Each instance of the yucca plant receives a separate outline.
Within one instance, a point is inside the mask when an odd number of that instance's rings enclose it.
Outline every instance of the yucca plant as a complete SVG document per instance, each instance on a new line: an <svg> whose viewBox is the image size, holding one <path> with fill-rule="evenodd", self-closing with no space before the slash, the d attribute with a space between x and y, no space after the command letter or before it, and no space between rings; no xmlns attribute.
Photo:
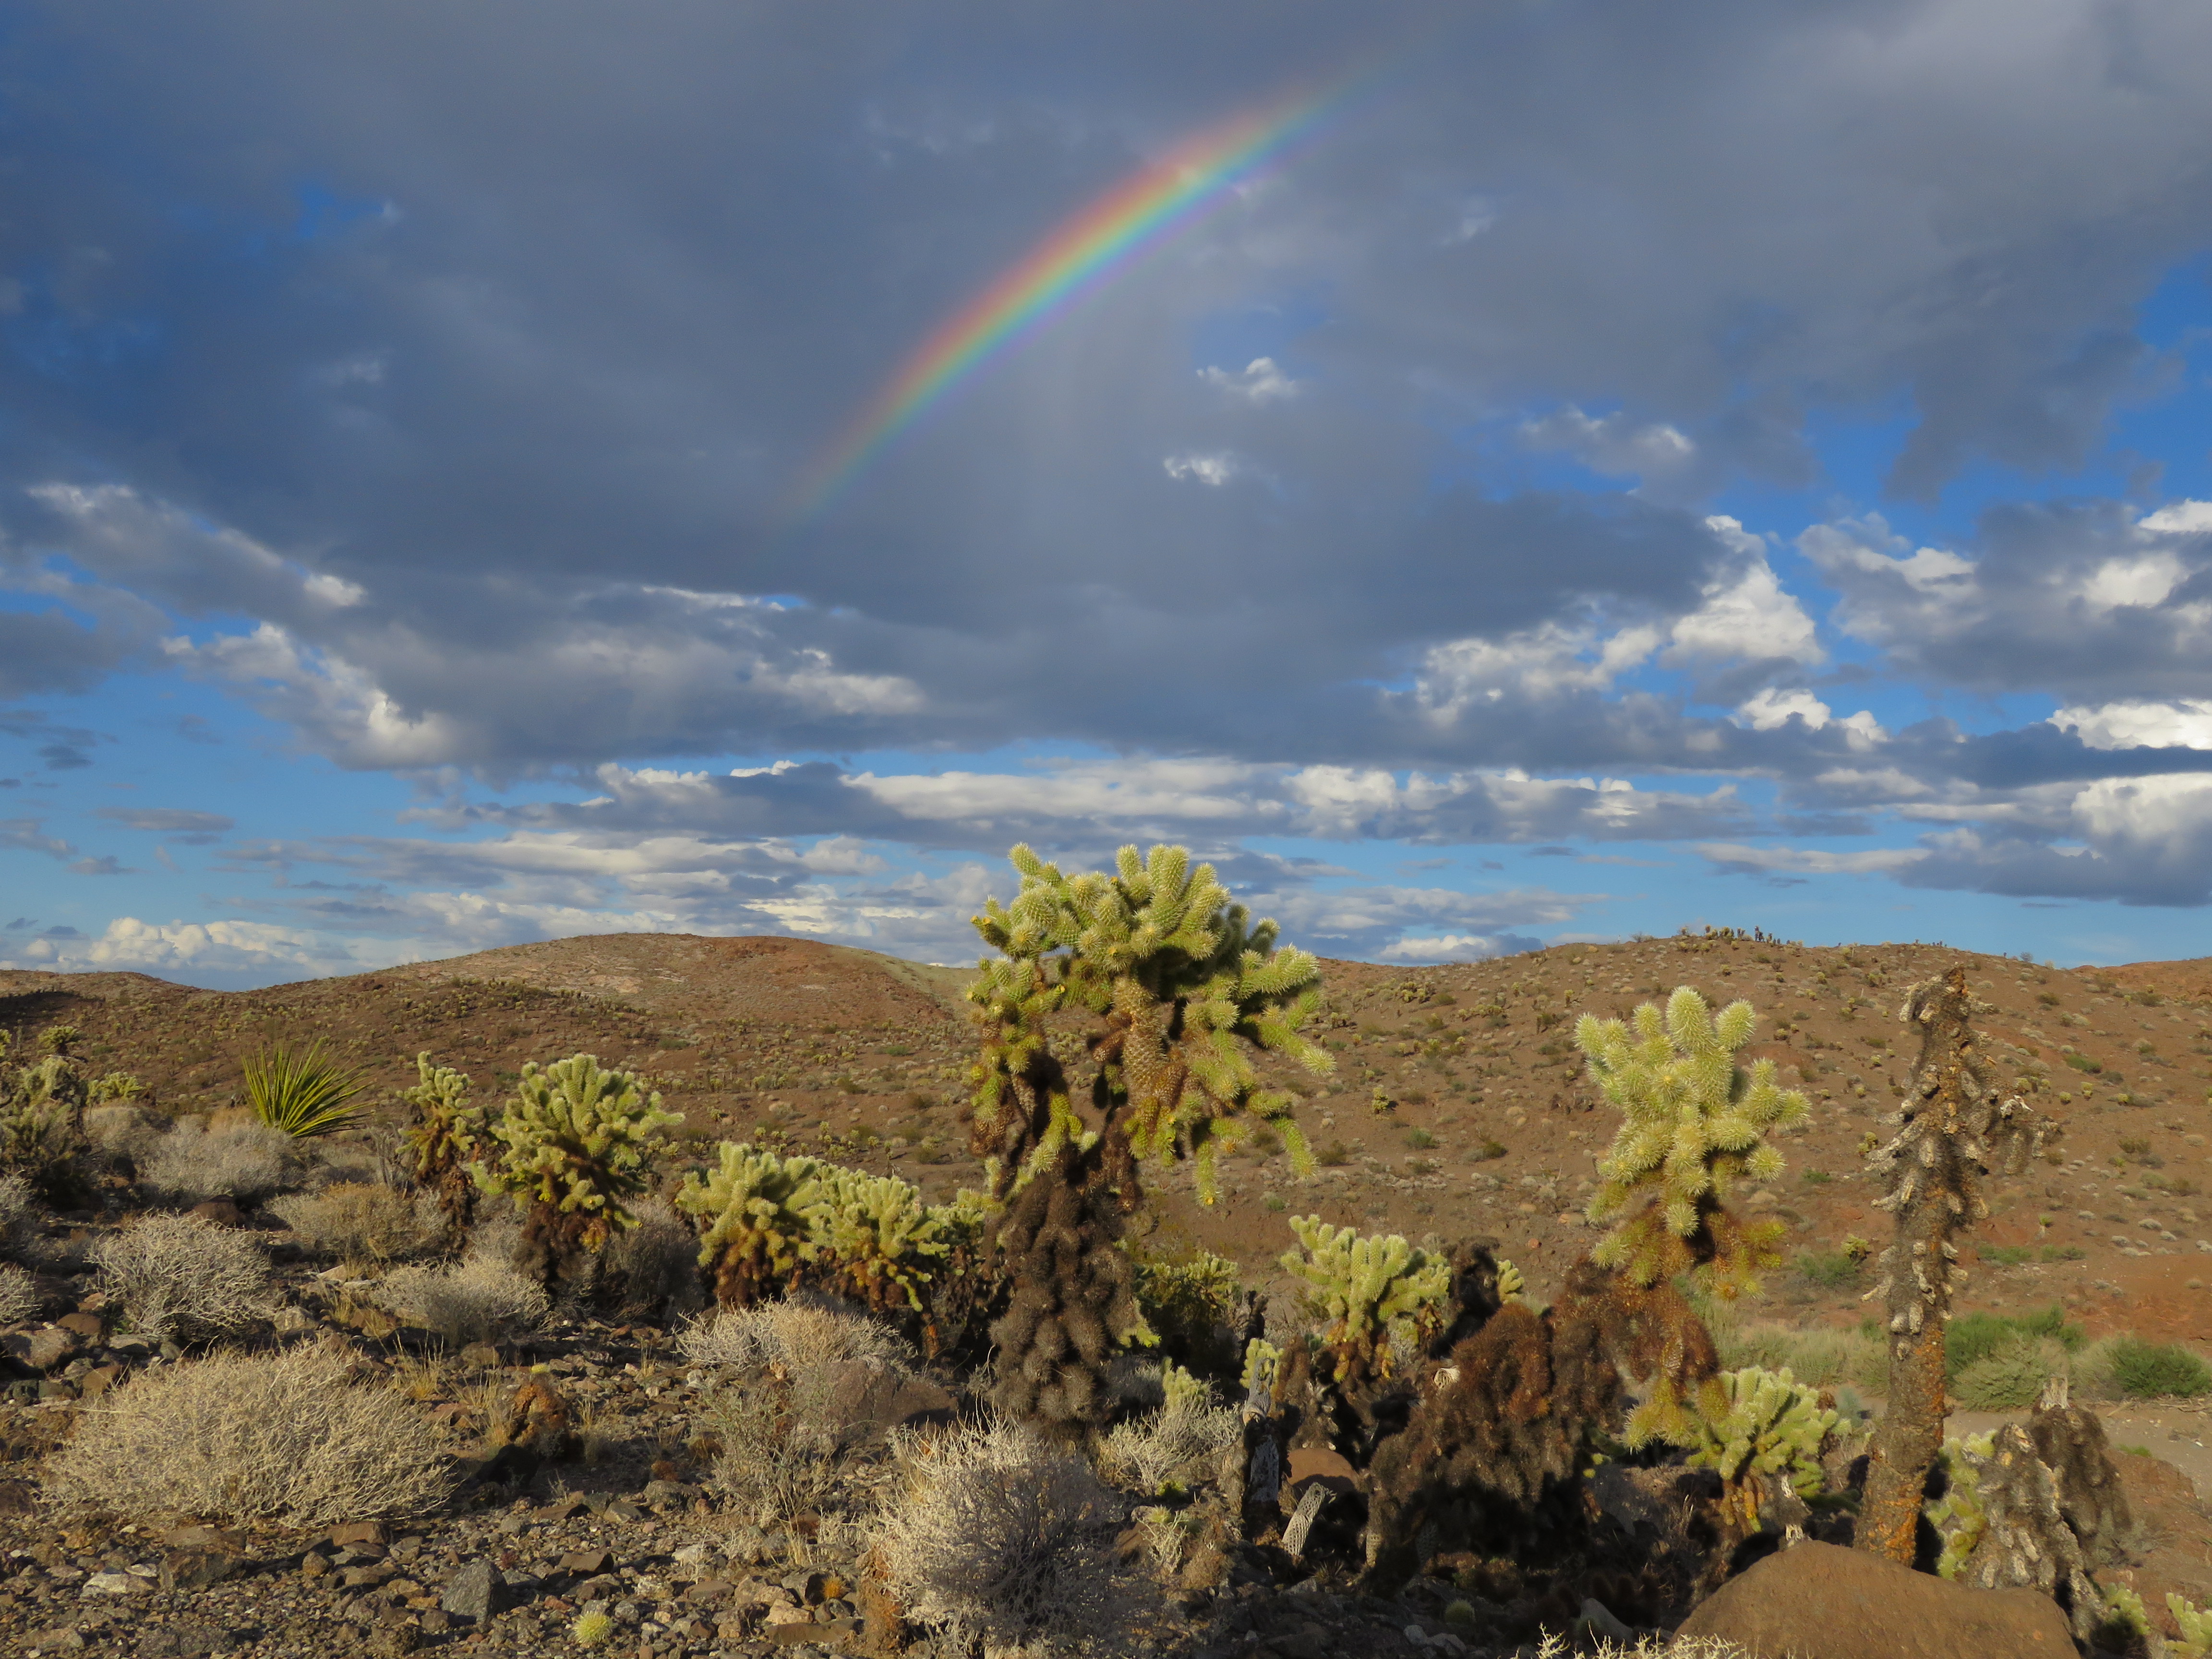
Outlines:
<svg viewBox="0 0 2212 1659"><path fill-rule="evenodd" d="M301 1052L279 1043L246 1058L243 1066L248 1107L262 1123L295 1139L318 1137L354 1127L362 1114L349 1104L361 1093L366 1081L366 1068L344 1066L328 1054L319 1038Z"/></svg>

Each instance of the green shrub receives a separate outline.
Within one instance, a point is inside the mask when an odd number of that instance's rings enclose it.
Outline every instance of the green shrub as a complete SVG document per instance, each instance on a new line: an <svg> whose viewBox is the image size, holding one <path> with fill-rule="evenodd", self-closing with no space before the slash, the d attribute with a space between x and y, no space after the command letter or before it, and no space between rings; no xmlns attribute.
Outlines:
<svg viewBox="0 0 2212 1659"><path fill-rule="evenodd" d="M2131 1398L2194 1397L2212 1392L2212 1367L2197 1355L2179 1346L2155 1344L2130 1334L2113 1344L2107 1361L2112 1380L2123 1394Z"/></svg>
<svg viewBox="0 0 2212 1659"><path fill-rule="evenodd" d="M1799 1276L1812 1285L1826 1289L1838 1289L1855 1282L1859 1275L1862 1261L1844 1252L1808 1252L1798 1255L1794 1267Z"/></svg>
<svg viewBox="0 0 2212 1659"><path fill-rule="evenodd" d="M1990 1412L2024 1409L2034 1406L2050 1377L2066 1368L2066 1356L2063 1350L2050 1340L2018 1340L1959 1371L1950 1390L1960 1405L1970 1410Z"/></svg>
<svg viewBox="0 0 2212 1659"><path fill-rule="evenodd" d="M1946 1331L1946 1370L1954 1384L1966 1370L2023 1340L2053 1340L2067 1353L2079 1350L2086 1341L2086 1333L2078 1326L2067 1324L2063 1307L2054 1304L2044 1312L2012 1317L1984 1311L1959 1315Z"/></svg>
<svg viewBox="0 0 2212 1659"><path fill-rule="evenodd" d="M361 1119L361 1111L348 1105L364 1087L365 1070L343 1066L327 1054L320 1039L297 1054L281 1043L248 1057L242 1065L248 1106L258 1121L294 1139L313 1138L353 1127Z"/></svg>

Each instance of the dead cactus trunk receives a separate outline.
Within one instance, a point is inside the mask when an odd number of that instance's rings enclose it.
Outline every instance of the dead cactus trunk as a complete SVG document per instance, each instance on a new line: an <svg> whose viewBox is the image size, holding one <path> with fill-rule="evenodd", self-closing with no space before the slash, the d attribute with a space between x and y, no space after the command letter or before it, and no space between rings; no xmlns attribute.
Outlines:
<svg viewBox="0 0 2212 1659"><path fill-rule="evenodd" d="M1887 1296L1890 1367L1887 1411L1870 1447L1865 1494L1857 1524L1856 1547L1909 1565L1914 1556L1928 1474L1941 1449L1947 1408L1945 1328L1952 1315L1952 1293L1965 1277L1954 1236L1989 1212L1978 1190L1995 1141L2002 1139L2015 1158L2040 1147L2041 1130L2024 1100L1998 1099L1970 1023L1975 1008L1962 965L1912 989L1899 1017L1922 1036L1913 1086L1899 1115L1899 1133L1871 1159L1887 1169L1888 1190L1877 1205L1895 1212L1895 1239L1880 1260L1884 1277L1869 1296Z"/></svg>

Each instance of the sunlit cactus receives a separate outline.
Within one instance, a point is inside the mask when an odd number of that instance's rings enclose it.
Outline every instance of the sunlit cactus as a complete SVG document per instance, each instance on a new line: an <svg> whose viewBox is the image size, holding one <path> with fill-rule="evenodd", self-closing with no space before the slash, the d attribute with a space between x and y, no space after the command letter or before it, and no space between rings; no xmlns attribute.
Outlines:
<svg viewBox="0 0 2212 1659"><path fill-rule="evenodd" d="M483 1106L469 1102L470 1078L453 1068L432 1066L428 1050L417 1054L419 1084L401 1092L400 1099L414 1111L416 1121L404 1131L404 1140L413 1158L413 1176L419 1185L432 1191L444 1212L457 1227L465 1228L472 1217L477 1188L468 1167L481 1150L487 1115Z"/></svg>
<svg viewBox="0 0 2212 1659"><path fill-rule="evenodd" d="M828 1268L834 1287L880 1312L901 1304L917 1313L924 1310L923 1290L951 1247L945 1216L925 1204L919 1188L895 1176L871 1175L833 1165L822 1165L797 1198L817 1259Z"/></svg>
<svg viewBox="0 0 2212 1659"><path fill-rule="evenodd" d="M701 1230L700 1268L711 1274L714 1295L723 1306L741 1307L788 1288L815 1253L812 1225L804 1208L821 1163L804 1155L786 1156L753 1145L720 1142L716 1168L708 1173L688 1172L673 1201Z"/></svg>
<svg viewBox="0 0 2212 1659"><path fill-rule="evenodd" d="M1788 1368L1775 1372L1754 1366L1719 1374L1713 1388L1699 1390L1693 1408L1684 1415L1688 1432L1671 1437L1686 1450L1690 1464L1713 1468L1723 1480L1723 1514L1742 1534L1757 1529L1765 1480L1784 1478L1800 1498L1819 1494L1826 1481L1820 1455L1840 1422L1838 1413L1822 1404L1818 1391L1797 1383ZM1625 1437L1632 1448L1644 1443L1632 1419Z"/></svg>
<svg viewBox="0 0 2212 1659"><path fill-rule="evenodd" d="M593 1055L578 1054L544 1067L526 1061L514 1097L501 1116L484 1127L487 1154L471 1164L471 1173L482 1191L511 1195L526 1213L523 1263L548 1283L579 1273L597 1255L612 1233L637 1224L628 1203L648 1190L650 1160L665 1143L661 1130L682 1124L682 1115L662 1110L658 1093L647 1097L633 1074L602 1069Z"/></svg>
<svg viewBox="0 0 2212 1659"><path fill-rule="evenodd" d="M1640 1285L1652 1285L1692 1269L1710 1292L1731 1298L1755 1285L1758 1270L1778 1262L1780 1223L1745 1221L1727 1207L1733 1188L1742 1181L1771 1179L1784 1166L1779 1152L1765 1139L1769 1131L1798 1121L1808 1109L1803 1094L1778 1086L1772 1061L1762 1060L1744 1070L1735 1058L1753 1036L1756 1016L1749 1003L1736 1001L1715 1016L1698 992L1684 986L1672 994L1664 1013L1650 1003L1637 1008L1632 1023L1583 1016L1574 1033L1596 1085L1625 1120L1600 1170L1601 1185L1588 1211L1592 1222L1614 1224L1592 1256Z"/></svg>
<svg viewBox="0 0 2212 1659"><path fill-rule="evenodd" d="M1292 1218L1290 1224L1304 1249L1283 1255L1280 1264L1304 1283L1316 1316L1327 1321L1322 1338L1334 1356L1339 1381L1389 1376L1393 1368L1391 1347L1416 1348L1442 1327L1452 1278L1449 1261L1422 1251L1399 1235L1370 1236L1326 1224L1317 1215Z"/></svg>
<svg viewBox="0 0 2212 1659"><path fill-rule="evenodd" d="M1183 848L1121 848L1113 873L1066 874L1020 845L1009 854L1022 885L1010 905L990 901L973 925L999 956L987 960L968 993L982 1036L971 1109L971 1146L985 1160L993 1196L1005 1206L993 1236L1012 1288L1011 1304L990 1333L999 1349L1000 1409L1066 1433L1097 1422L1106 1407L1105 1369L1125 1344L1147 1336L1120 1244L1122 1216L1140 1203L1140 1161L1189 1158L1201 1201L1214 1201L1218 1158L1265 1127L1280 1137L1295 1170L1310 1171L1312 1156L1291 1115L1294 1096L1261 1085L1254 1057L1272 1051L1317 1074L1333 1070L1332 1058L1300 1033L1318 1006L1318 964L1304 951L1278 948L1275 924L1250 921L1206 864L1194 866ZM1053 1016L1081 1010L1095 1020L1085 1039L1089 1073L1079 1085L1050 1038ZM1065 1193L1032 1192L1038 1181L1055 1182Z"/></svg>

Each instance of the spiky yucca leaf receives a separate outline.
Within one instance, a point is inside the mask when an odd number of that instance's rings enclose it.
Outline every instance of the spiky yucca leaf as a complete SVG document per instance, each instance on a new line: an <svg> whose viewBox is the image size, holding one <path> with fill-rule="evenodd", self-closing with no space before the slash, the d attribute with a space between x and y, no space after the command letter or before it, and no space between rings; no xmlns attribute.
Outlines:
<svg viewBox="0 0 2212 1659"><path fill-rule="evenodd" d="M294 1051L281 1042L246 1059L243 1071L249 1108L261 1122L295 1139L316 1137L353 1127L362 1118L361 1110L348 1104L361 1093L367 1075L365 1068L344 1066L328 1054L319 1038L303 1051Z"/></svg>

